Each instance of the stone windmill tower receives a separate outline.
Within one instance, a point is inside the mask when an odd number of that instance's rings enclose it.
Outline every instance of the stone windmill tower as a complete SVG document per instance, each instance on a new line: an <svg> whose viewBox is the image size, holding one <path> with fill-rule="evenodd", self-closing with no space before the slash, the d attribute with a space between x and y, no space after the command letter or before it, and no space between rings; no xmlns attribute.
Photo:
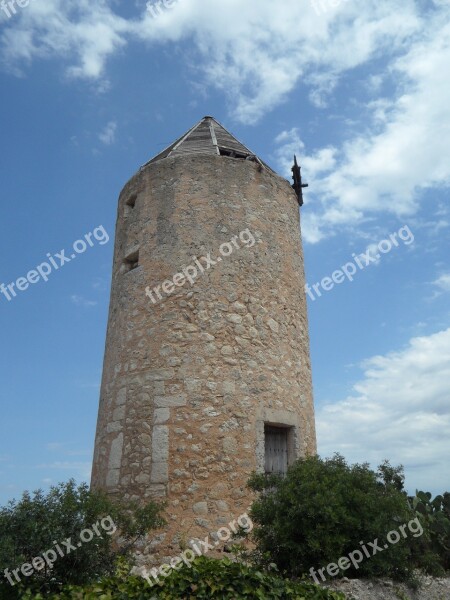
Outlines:
<svg viewBox="0 0 450 600"><path fill-rule="evenodd" d="M92 486L129 499L166 499L168 525L158 555L175 556L181 538L204 537L246 511L251 499L246 484L251 471L283 472L296 458L316 451L306 300L298 198L288 181L280 177L211 117L205 117L177 141L142 167L123 188L119 199L109 317L92 478Z"/></svg>

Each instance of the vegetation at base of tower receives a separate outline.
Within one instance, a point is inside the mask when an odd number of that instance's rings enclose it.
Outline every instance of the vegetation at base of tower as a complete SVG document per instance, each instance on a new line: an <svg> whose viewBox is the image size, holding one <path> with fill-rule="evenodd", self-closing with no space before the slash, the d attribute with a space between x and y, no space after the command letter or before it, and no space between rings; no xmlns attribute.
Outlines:
<svg viewBox="0 0 450 600"><path fill-rule="evenodd" d="M410 505L419 517L424 526L424 536L418 540L418 544L412 549L414 563L426 573L434 575L443 575L450 570L450 493L436 496L432 501L432 496L429 492L417 491L415 497L410 498Z"/></svg>
<svg viewBox="0 0 450 600"><path fill-rule="evenodd" d="M133 547L151 530L161 527L165 523L160 514L164 506L151 502L142 507L129 502L114 501L103 492L90 490L87 484L76 485L74 480L52 487L46 495L40 490L32 494L25 492L19 501L12 501L5 507L0 508L0 598L22 598L26 587L31 587L34 592L40 591L45 595L51 591L60 589L62 585L73 584L80 585L94 581L103 576L114 573L116 560L119 555L128 555ZM43 557L48 550L54 550L55 561L34 563L44 568L35 568L30 576L26 577L19 569L25 564L31 565L35 557ZM5 568L9 573L18 568L21 581L12 586L5 576ZM84 530L93 532L92 541L81 541L80 535ZM70 538L72 548L64 544ZM56 543L64 555L57 552ZM120 547L117 542L120 535Z"/></svg>
<svg viewBox="0 0 450 600"><path fill-rule="evenodd" d="M131 576L121 576L105 579L94 585L81 588L68 587L56 594L45 598L65 600L93 600L97 599L132 600L180 600L184 599L209 600L237 600L241 599L270 600L346 600L345 594L332 592L308 582L293 582L283 578L276 574L268 572L227 559L217 560L205 557L198 557L189 568L185 564L179 571L173 571L159 584L152 586L141 577ZM44 596L25 594L22 600L43 600Z"/></svg>
<svg viewBox="0 0 450 600"><path fill-rule="evenodd" d="M286 477L253 475L248 486L259 494L250 512L254 525L252 535L257 547L252 559L261 564L275 563L281 571L290 576L300 576L327 566L357 550L362 551L362 546L377 540L382 549L374 554L369 545L370 559L366 555L356 568L351 564L345 571L341 569L337 576L358 577L389 577L414 583L416 579L414 570L418 568L436 576L449 568L449 494L438 496L432 503L430 494L419 493L415 499L408 499L404 487L403 467L392 467L386 460L375 472L366 464L348 465L343 457L337 454L328 460L316 456L298 460L289 468ZM397 543L385 546L387 533L398 530L401 526L410 523L414 518L424 533L415 537L406 527L406 538L403 534ZM325 571L325 576L329 581L332 577Z"/></svg>
<svg viewBox="0 0 450 600"><path fill-rule="evenodd" d="M433 499L431 494L419 491L409 499L404 489L403 469L385 462L374 472L366 464L349 466L343 457L336 455L330 459L311 457L300 460L290 467L286 477L253 476L248 485L259 494L250 512L256 549L249 554L243 547L235 546L235 560L216 560L204 557L197 558L191 568L184 566L152 586L141 577L129 574L132 564L131 549L151 531L163 526L162 505L151 502L144 507L112 500L102 492L90 491L87 485L76 486L73 481L53 487L46 495L41 491L24 494L21 500L0 509L0 596L2 600L57 598L72 600L110 598L162 600L196 599L282 598L304 600L344 600L344 595L314 585L310 577L311 566L318 571L377 540L381 550L337 575L352 577L389 577L414 583L415 568L433 575L442 575L450 570L450 493L445 493ZM73 550L28 577L21 574L22 583L10 586L3 571L9 568L9 573L59 545L69 538L73 541ZM101 529L91 540L78 545L81 531L100 527L102 520L114 525L114 537ZM384 548L387 533L396 531L414 520L421 531L405 528L403 537ZM328 582L332 578L325 572Z"/></svg>

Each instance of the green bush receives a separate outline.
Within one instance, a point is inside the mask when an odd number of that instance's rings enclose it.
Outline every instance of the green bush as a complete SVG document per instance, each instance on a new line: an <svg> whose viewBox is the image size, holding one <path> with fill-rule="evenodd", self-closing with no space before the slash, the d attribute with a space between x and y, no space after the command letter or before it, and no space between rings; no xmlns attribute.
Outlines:
<svg viewBox="0 0 450 600"><path fill-rule="evenodd" d="M356 551L363 551L361 543L367 545L377 539L382 551L368 547L370 558L365 555L359 563L333 572L333 576L340 575L366 577L387 576L399 580L413 580L413 566L411 562L411 547L416 541L408 530L399 542L384 549L387 534L410 522L416 515L408 505L407 497L403 489L403 472L401 467L393 468L387 461L380 466L377 472L371 471L367 464L349 466L343 457L336 455L330 459L324 460L318 457L311 457L300 460L290 467L285 478L254 475L248 485L260 494L251 509L251 516L255 525L253 532L259 558L263 561L276 563L281 570L292 576L299 576L323 568ZM325 571L324 576L329 580L331 575Z"/></svg>
<svg viewBox="0 0 450 600"><path fill-rule="evenodd" d="M425 572L432 575L441 575L450 570L450 493L447 492L432 499L432 494L421 491L417 491L416 496L410 499L410 505L419 517L422 523L425 532L423 537L419 541L418 546L414 548L414 562Z"/></svg>
<svg viewBox="0 0 450 600"><path fill-rule="evenodd" d="M215 560L204 557L200 557L195 560L190 568L185 565L178 571L174 571L159 585L150 586L142 577L129 577L125 579L118 577L106 579L90 587L78 588L67 588L56 596L46 596L63 600L93 600L97 599L132 600L181 600L186 599L209 600L213 599L228 600L250 599L261 600L289 599L294 600L346 600L343 594L329 591L309 583L301 582L294 583L272 574L227 559ZM23 596L23 600L41 600L42 596L30 595Z"/></svg>
<svg viewBox="0 0 450 600"><path fill-rule="evenodd" d="M114 502L102 492L90 491L86 483L78 486L72 481L52 487L47 494L37 491L32 494L24 493L20 501L12 501L0 510L0 597L22 597L24 585L47 593L66 584L82 584L97 580L101 576L113 573L117 554L127 554L135 543L152 529L162 526L164 522L160 516L161 506L151 502L145 507ZM24 572L17 572L20 584L12 572L16 569L21 569L25 563L31 566ZM117 535L112 537L116 530L120 533L120 548L116 542ZM34 558L36 567L32 568ZM92 534L92 540L87 540Z"/></svg>

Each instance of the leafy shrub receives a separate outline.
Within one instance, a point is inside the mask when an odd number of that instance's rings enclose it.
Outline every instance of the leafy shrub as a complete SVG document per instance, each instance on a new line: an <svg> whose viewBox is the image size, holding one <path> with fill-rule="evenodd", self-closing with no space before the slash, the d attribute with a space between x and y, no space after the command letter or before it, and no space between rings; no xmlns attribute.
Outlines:
<svg viewBox="0 0 450 600"><path fill-rule="evenodd" d="M347 567L340 574L350 576L388 576L398 580L413 579L413 569L410 546L416 541L408 531L397 544L387 549L383 547L388 533L411 521L416 516L407 504L407 495L403 491L403 472L401 467L394 468L387 462L383 463L375 473L366 464L349 466L343 457L336 455L330 459L324 460L318 457L311 457L300 460L290 467L285 478L254 475L248 485L260 494L251 509L251 516L255 525L253 532L260 560L275 562L279 568L292 576L307 574L311 568L320 569L355 551L362 551L361 542L367 545L377 539L382 549L375 552L369 547L370 559L366 555L359 565Z"/></svg>
<svg viewBox="0 0 450 600"><path fill-rule="evenodd" d="M52 487L47 494L37 490L32 495L26 492L18 502L12 501L0 510L0 597L22 597L24 585L45 592L58 589L65 584L82 584L94 581L101 576L113 573L117 554L127 554L134 544L150 530L160 526L164 523L160 516L161 506L151 502L145 507L114 502L102 492L89 490L86 484L78 486L72 481ZM49 561L41 560L31 576L27 577L19 571L20 583L10 584L17 581L12 572L26 563L30 565L35 557L42 557L50 549L54 554L48 554ZM93 532L93 540L82 543L79 539L84 529ZM120 548L112 536L116 529L120 534ZM71 537L71 546L63 544ZM8 569L10 581L6 577L4 569ZM62 551L57 552L56 543Z"/></svg>
<svg viewBox="0 0 450 600"><path fill-rule="evenodd" d="M90 587L78 588L67 588L56 596L48 596L62 600L93 600L97 599L132 600L181 600L186 599L209 600L213 599L228 600L249 599L272 600L346 600L343 594L329 591L309 583L301 582L295 583L269 573L227 559L217 560L199 556L189 569L185 564L179 571L172 571L162 584L152 587L141 577L130 577L123 579L118 577L106 579ZM25 595L23 600L41 600L42 596Z"/></svg>
<svg viewBox="0 0 450 600"><path fill-rule="evenodd" d="M419 517L423 525L424 531L424 535L419 541L418 545L413 551L415 564L426 572L433 575L443 575L446 571L450 570L450 493L447 492L442 495L438 495L432 501L432 496L429 492L417 491L416 496L410 499L410 505Z"/></svg>

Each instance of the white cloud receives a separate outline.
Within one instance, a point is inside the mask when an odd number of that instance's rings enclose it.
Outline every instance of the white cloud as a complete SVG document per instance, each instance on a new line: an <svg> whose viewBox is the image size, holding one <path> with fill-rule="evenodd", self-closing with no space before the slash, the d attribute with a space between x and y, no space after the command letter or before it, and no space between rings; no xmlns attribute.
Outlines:
<svg viewBox="0 0 450 600"><path fill-rule="evenodd" d="M95 290L103 291L107 290L107 283L105 279L98 277L93 280L92 284L92 288Z"/></svg>
<svg viewBox="0 0 450 600"><path fill-rule="evenodd" d="M232 102L234 115L243 122L255 122L265 113L280 103L296 86L300 78L309 85L314 103L321 105L331 88L338 83L340 74L377 56L382 49L390 53L404 44L405 40L419 28L414 0L365 0L364 9L355 1L342 4L339 8L318 16L311 5L293 0L286 0L280 5L268 0L229 0L221 3L208 0L183 0L154 18L145 8L133 19L126 19L114 13L105 0L41 0L30 5L9 22L2 35L4 65L16 69L39 58L62 57L68 62L67 72L68 76L95 79L104 78L107 60L125 47L128 41L138 39L148 43L171 43L191 39L200 58L195 61L197 73L202 73L206 83L222 90Z"/></svg>
<svg viewBox="0 0 450 600"><path fill-rule="evenodd" d="M387 457L394 464L404 464L407 475L407 483L413 492L415 487L437 491L448 485L448 461L450 430L450 408L448 383L450 379L450 328L433 335L413 338L405 349L382 356L376 356L364 362L364 378L353 386L354 394L341 401L319 407L317 411L317 424L320 455L327 456L338 451L352 462L369 461L374 467Z"/></svg>
<svg viewBox="0 0 450 600"><path fill-rule="evenodd" d="M68 451L66 452L67 456L74 456L72 457L79 456L91 456L92 454L92 452L88 450L77 450L79 451L73 450L75 451Z"/></svg>
<svg viewBox="0 0 450 600"><path fill-rule="evenodd" d="M92 79L102 78L106 60L126 44L124 33L130 29L130 23L113 13L105 0L41 0L33 2L8 21L1 36L3 64L18 73L20 68L36 59L59 57L66 59L69 63L75 60L77 64L70 64L67 69L67 75Z"/></svg>
<svg viewBox="0 0 450 600"><path fill-rule="evenodd" d="M90 478L92 465L92 462L71 461L56 461L49 464L43 464L37 465L36 469L49 469L59 471L66 473L68 477L77 477L86 480Z"/></svg>
<svg viewBox="0 0 450 600"><path fill-rule="evenodd" d="M110 145L114 143L115 139L115 135L117 128L117 123L114 121L109 121L103 130L98 136L101 142L106 145Z"/></svg>
<svg viewBox="0 0 450 600"><path fill-rule="evenodd" d="M197 87L220 89L228 100L230 113L242 123L255 123L302 85L304 91L299 109L309 100L317 107L325 107L331 93L336 91L347 74L364 65L366 81L362 80L360 87L373 96L363 106L349 85L349 103L356 102L363 114L355 115L356 134L347 131L347 140L322 147L305 149L297 128L284 132L291 140L278 139L280 164L290 177L283 151L291 164L293 148L307 154L303 162L305 176L310 184L311 210L305 211L303 225L305 240L315 242L344 228L352 228L384 211L403 218L416 214L423 190L448 186L450 182L450 89L444 76L450 63L450 5L435 1L426 8L419 0L372 0L344 2L318 16L311 3L292 0L275 3L271 0L229 0L222 2L207 0L183 0L154 18L142 3L134 18L125 18L115 13L105 0L38 0L8 21L1 36L4 65L11 69L22 69L34 60L58 57L65 61L67 76L93 80L104 90L107 61L126 48L128 42L137 40L153 46L189 41L191 46L186 58ZM99 137L105 145L114 142L115 125L113 121ZM383 96L383 87L391 90L387 97Z"/></svg>
<svg viewBox="0 0 450 600"><path fill-rule="evenodd" d="M358 2L349 3L318 17L311 5L293 0L286 0L280 5L267 0L242 2L233 0L223 3L204 2L200 0L189 0L179 4L180 10L173 10L165 33L173 39L192 37L202 58L208 60L199 65L199 71L205 72L208 83L224 91L232 104L235 117L242 122L253 123L270 110L284 101L288 94L301 82L309 86L314 103L321 105L325 102L326 92L336 85L340 74L373 58L383 49L390 53L400 46L419 26L414 2L408 0L394 3L366 1L363 10ZM160 31L161 38L165 35Z"/></svg>
<svg viewBox="0 0 450 600"><path fill-rule="evenodd" d="M442 290L446 292L450 292L450 273L448 273L442 275L432 283L438 287Z"/></svg>
<svg viewBox="0 0 450 600"><path fill-rule="evenodd" d="M391 64L390 71L397 88L395 96L389 99L384 98L369 103L367 109L374 119L360 127L358 133L344 142L340 148L334 147L315 150L302 160L311 185L308 195L312 202L304 216L304 232L306 241L317 242L325 236L362 222L383 212L392 214L403 220L414 215L419 210L424 192L432 188L438 189L450 186L450 164L447 158L450 153L450 89L446 84L442 75L450 61L450 26L446 20L433 19L420 40L410 45L408 51ZM334 158L326 171L317 169L323 151ZM299 138L298 147L303 144ZM444 9L448 17L450 12Z"/></svg>
<svg viewBox="0 0 450 600"><path fill-rule="evenodd" d="M53 452L54 451L59 451L63 449L64 448L64 444L57 442L53 442L51 443L47 443L46 445L46 449Z"/></svg>
<svg viewBox="0 0 450 600"><path fill-rule="evenodd" d="M71 298L72 303L73 303L78 306L83 306L81 307L87 308L95 306L98 304L96 301L89 300L84 298L84 297L77 295L72 295Z"/></svg>
<svg viewBox="0 0 450 600"><path fill-rule="evenodd" d="M70 450L67 448L71 445L68 443L53 442L53 443L46 443L46 449L51 452L58 452L62 456L73 456L71 457L80 456L90 456L92 451L86 450ZM54 464L59 464L58 462Z"/></svg>

